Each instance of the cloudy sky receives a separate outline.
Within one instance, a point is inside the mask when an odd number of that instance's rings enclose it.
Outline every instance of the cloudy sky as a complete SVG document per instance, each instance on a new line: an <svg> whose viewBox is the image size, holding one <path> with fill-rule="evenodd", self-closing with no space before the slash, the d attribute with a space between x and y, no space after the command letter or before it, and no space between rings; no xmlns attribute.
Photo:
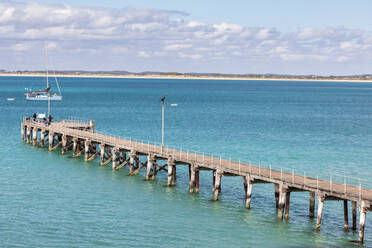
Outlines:
<svg viewBox="0 0 372 248"><path fill-rule="evenodd" d="M44 43L48 41L49 58L51 67L60 70L125 70L137 72L147 71L208 72L233 73L272 73L338 75L372 73L372 1L368 0L351 1L347 0L262 0L258 1L238 0L223 1L217 0L91 0L66 0L6 1L0 0L0 69L13 70L37 70L45 68Z"/></svg>

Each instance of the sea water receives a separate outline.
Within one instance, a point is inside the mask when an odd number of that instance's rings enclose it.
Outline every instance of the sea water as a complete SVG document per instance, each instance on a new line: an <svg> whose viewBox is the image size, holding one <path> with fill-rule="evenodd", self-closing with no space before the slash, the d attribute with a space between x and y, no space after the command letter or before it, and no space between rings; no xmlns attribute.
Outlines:
<svg viewBox="0 0 372 248"><path fill-rule="evenodd" d="M20 126L23 116L47 112L47 102L26 102L23 94L25 88L42 88L46 79L35 77L0 77L0 247L267 247L356 247L357 232L351 231L345 232L343 228L343 201L326 201L320 232L315 231L315 220L308 218L308 192L291 193L290 220L278 221L272 184L254 184L250 211L245 209L242 177L223 177L219 202L212 202L212 175L210 171L200 172L200 194L189 194L187 166L178 166L176 187L167 189L165 172L159 173L155 181L144 182L143 173L129 177L127 167L112 172L110 166L100 167L97 160L88 163L80 159L73 159L71 152L65 155L22 143ZM328 175L334 171L343 171L349 176L369 178L372 173L372 83L338 82L251 81L145 79L59 78L64 101L51 103L51 112L56 120L74 116L95 121L96 131L117 136L161 142L161 97L167 94L166 103L178 103L177 107L167 106L165 113L165 144L178 146L184 150L193 150L210 153L237 161L241 159L275 167L293 168L300 173ZM367 215L364 246L372 248L372 216ZM10 97L15 97L16 101L6 101Z"/></svg>

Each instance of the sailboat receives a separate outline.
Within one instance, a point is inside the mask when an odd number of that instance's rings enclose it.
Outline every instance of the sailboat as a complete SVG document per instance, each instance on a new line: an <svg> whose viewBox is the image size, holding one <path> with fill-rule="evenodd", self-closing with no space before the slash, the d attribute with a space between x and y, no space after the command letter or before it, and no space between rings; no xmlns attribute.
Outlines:
<svg viewBox="0 0 372 248"><path fill-rule="evenodd" d="M49 85L48 65L48 59L47 46L45 47L46 55L46 62L47 60L46 67L46 88L41 90L25 92L26 100L33 101L45 100L60 101L62 100L62 96L61 92L55 72L54 71L54 76L55 80L58 90L59 94L55 93L51 95L50 91L51 87Z"/></svg>

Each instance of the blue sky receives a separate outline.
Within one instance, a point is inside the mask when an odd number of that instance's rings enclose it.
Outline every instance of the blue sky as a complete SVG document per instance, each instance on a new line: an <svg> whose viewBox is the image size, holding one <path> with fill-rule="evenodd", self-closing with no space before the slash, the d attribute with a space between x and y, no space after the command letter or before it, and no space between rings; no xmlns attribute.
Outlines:
<svg viewBox="0 0 372 248"><path fill-rule="evenodd" d="M43 53L44 41L48 39L51 63L57 69L152 71L244 73L314 74L332 75L372 73L372 1L368 0L348 1L344 0L294 0L290 1L268 0L254 1L232 0L228 1L194 0L158 0L154 1L144 0L129 1L125 0L96 1L68 0L0 1L0 61L0 69L17 70L27 69L29 70L42 69L44 64Z"/></svg>

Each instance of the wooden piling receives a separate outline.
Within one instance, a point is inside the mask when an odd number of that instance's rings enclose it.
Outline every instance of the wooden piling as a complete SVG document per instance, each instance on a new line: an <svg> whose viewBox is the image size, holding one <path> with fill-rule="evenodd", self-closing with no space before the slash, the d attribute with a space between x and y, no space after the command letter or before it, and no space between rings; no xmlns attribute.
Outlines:
<svg viewBox="0 0 372 248"><path fill-rule="evenodd" d="M35 127L33 128L32 143L34 147L37 143L37 135L38 131L37 127Z"/></svg>
<svg viewBox="0 0 372 248"><path fill-rule="evenodd" d="M309 218L314 218L315 201L315 192L309 192Z"/></svg>
<svg viewBox="0 0 372 248"><path fill-rule="evenodd" d="M28 126L27 125L26 134L26 143L30 143L31 132L31 128Z"/></svg>
<svg viewBox="0 0 372 248"><path fill-rule="evenodd" d="M49 146L49 151L52 151L53 149L54 137L54 133L50 132L49 135L48 139L49 138L48 144Z"/></svg>
<svg viewBox="0 0 372 248"><path fill-rule="evenodd" d="M67 136L68 135L64 134L62 136L62 147L61 152L63 155L66 151L67 147L66 148L67 144L67 140L68 142L67 137Z"/></svg>
<svg viewBox="0 0 372 248"><path fill-rule="evenodd" d="M214 201L217 201L218 200L218 196L220 191L221 178L223 174L223 173L220 169L216 170L215 175L215 179L214 196Z"/></svg>
<svg viewBox="0 0 372 248"><path fill-rule="evenodd" d="M280 184L274 183L275 199L276 206L277 210L279 206L279 185Z"/></svg>
<svg viewBox="0 0 372 248"><path fill-rule="evenodd" d="M243 179L245 195L245 203L246 209L250 209L251 196L253 187L253 181L249 175L245 176L244 175Z"/></svg>
<svg viewBox="0 0 372 248"><path fill-rule="evenodd" d="M195 192L198 193L199 193L199 168L196 168L195 171Z"/></svg>
<svg viewBox="0 0 372 248"><path fill-rule="evenodd" d="M43 128L40 133L40 137L41 135L40 140L40 147L44 147L45 141L45 131Z"/></svg>
<svg viewBox="0 0 372 248"><path fill-rule="evenodd" d="M105 161L104 162L105 156L105 145L103 144L99 144L100 152L100 165L103 166Z"/></svg>
<svg viewBox="0 0 372 248"><path fill-rule="evenodd" d="M173 172L172 177L173 182L172 183L174 187L175 185L175 184L177 176L177 171L176 164L174 164Z"/></svg>
<svg viewBox="0 0 372 248"><path fill-rule="evenodd" d="M285 219L287 219L288 221L289 217L290 203L290 192L286 192L286 197L285 212Z"/></svg>
<svg viewBox="0 0 372 248"><path fill-rule="evenodd" d="M173 177L173 173L174 175L173 171L175 166L175 160L174 162L173 158L169 157L167 162L168 166L168 187L173 186L174 186Z"/></svg>
<svg viewBox="0 0 372 248"><path fill-rule="evenodd" d="M356 230L356 224L357 218L356 213L357 215L356 206L357 205L356 201L352 201L351 204L352 202L352 230Z"/></svg>
<svg viewBox="0 0 372 248"><path fill-rule="evenodd" d="M21 139L24 140L25 140L25 128L23 124L21 124Z"/></svg>
<svg viewBox="0 0 372 248"><path fill-rule="evenodd" d="M154 165L153 166L154 162L154 159L152 154L149 154L147 160L147 167L146 176L146 180L149 180L150 178L151 171Z"/></svg>
<svg viewBox="0 0 372 248"><path fill-rule="evenodd" d="M286 198L287 194L286 193L286 187L285 189L284 185L279 185L279 193L278 210L278 217L279 219L283 219L284 205L285 207Z"/></svg>
<svg viewBox="0 0 372 248"><path fill-rule="evenodd" d="M346 200L343 201L344 205L344 227L345 231L348 231L349 227L348 220L348 201Z"/></svg>
<svg viewBox="0 0 372 248"><path fill-rule="evenodd" d="M216 191L215 190L215 185L216 175L215 177L216 170L212 170L212 179L213 177L212 182L212 192Z"/></svg>
<svg viewBox="0 0 372 248"><path fill-rule="evenodd" d="M318 208L317 217L316 226L316 230L320 230L321 223L322 217L322 212L324 204L325 199L326 198L318 193Z"/></svg>
<svg viewBox="0 0 372 248"><path fill-rule="evenodd" d="M89 153L91 144L91 141L88 139L86 139L84 143L84 161L88 161L89 157Z"/></svg>
<svg viewBox="0 0 372 248"><path fill-rule="evenodd" d="M134 164L136 156L136 151L132 150L129 154L129 173L130 175L133 174L134 170Z"/></svg>
<svg viewBox="0 0 372 248"><path fill-rule="evenodd" d="M116 167L118 155L119 149L115 147L112 149L112 170L116 170Z"/></svg>
<svg viewBox="0 0 372 248"><path fill-rule="evenodd" d="M193 164L189 165L189 192L192 193L194 192L195 180L195 166L196 165Z"/></svg>
<svg viewBox="0 0 372 248"><path fill-rule="evenodd" d="M364 242L364 230L365 226L366 214L368 210L367 205L365 201L361 201L360 205L360 209L359 232L359 242L362 243Z"/></svg>

